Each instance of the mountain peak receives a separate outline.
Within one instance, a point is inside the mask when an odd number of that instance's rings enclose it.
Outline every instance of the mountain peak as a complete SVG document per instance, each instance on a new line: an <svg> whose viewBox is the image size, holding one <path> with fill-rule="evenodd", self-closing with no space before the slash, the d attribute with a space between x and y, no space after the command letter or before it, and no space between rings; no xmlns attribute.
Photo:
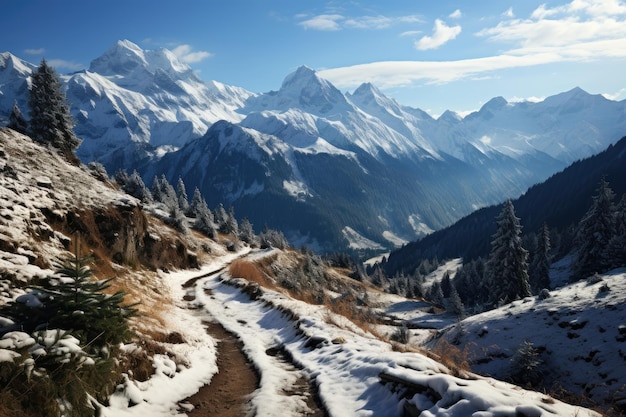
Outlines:
<svg viewBox="0 0 626 417"><path fill-rule="evenodd" d="M137 45L127 40L121 40L116 43L102 55L91 62L89 70L103 75L126 75L132 72L138 68L147 66L147 62L144 55L144 51Z"/></svg>
<svg viewBox="0 0 626 417"><path fill-rule="evenodd" d="M35 66L22 60L9 52L5 52L0 54L0 71L13 70L19 74L23 76L28 76Z"/></svg>
<svg viewBox="0 0 626 417"><path fill-rule="evenodd" d="M360 85L354 92L350 97L375 97L383 95L373 84L369 82L365 82Z"/></svg>
<svg viewBox="0 0 626 417"><path fill-rule="evenodd" d="M288 75L284 80L281 87L281 90L287 89L291 87L291 86L307 84L312 81L314 82L319 81L316 71L307 66L303 65L299 67L298 66L297 70Z"/></svg>
<svg viewBox="0 0 626 417"><path fill-rule="evenodd" d="M144 70L154 74L158 69L170 74L177 74L189 72L191 70L187 65L180 62L174 53L164 48L156 50L144 50L136 44L128 40L119 40L108 50L101 56L92 61L89 70L104 75L128 75L138 70Z"/></svg>
<svg viewBox="0 0 626 417"><path fill-rule="evenodd" d="M496 110L506 106L508 103L506 99L501 96L498 96L491 99L486 103L482 106L481 111L486 110Z"/></svg>
<svg viewBox="0 0 626 417"><path fill-rule="evenodd" d="M453 111L449 110L446 110L443 114L441 114L437 120L439 121L451 123L456 123L461 122L463 118L457 113Z"/></svg>
<svg viewBox="0 0 626 417"><path fill-rule="evenodd" d="M333 84L326 80L319 77L315 70L303 65L285 78L278 93L282 105L286 104L288 100L292 106L295 102L307 109L322 113L327 113L337 106L344 108L349 105L344 96Z"/></svg>

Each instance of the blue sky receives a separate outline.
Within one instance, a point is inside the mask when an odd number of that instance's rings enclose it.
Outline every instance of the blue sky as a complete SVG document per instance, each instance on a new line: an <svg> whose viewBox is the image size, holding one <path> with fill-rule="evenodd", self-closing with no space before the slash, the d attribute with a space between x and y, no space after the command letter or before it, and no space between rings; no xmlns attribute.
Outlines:
<svg viewBox="0 0 626 417"><path fill-rule="evenodd" d="M198 72L200 77L246 88L255 92L278 90L285 76L302 64L313 68L343 91L353 91L360 83L369 81L402 104L420 108L436 116L447 109L463 112L477 109L492 97L502 96L508 100L539 99L579 86L589 92L620 100L626 99L626 2L618 0L517 0L459 1L399 0L389 1L231 0L224 2L200 0L161 1L157 0L56 0L3 2L0 20L3 30L0 51L7 51L36 64L43 56L62 73L88 68L90 61L103 53L118 40L127 39L146 49L169 48Z"/></svg>

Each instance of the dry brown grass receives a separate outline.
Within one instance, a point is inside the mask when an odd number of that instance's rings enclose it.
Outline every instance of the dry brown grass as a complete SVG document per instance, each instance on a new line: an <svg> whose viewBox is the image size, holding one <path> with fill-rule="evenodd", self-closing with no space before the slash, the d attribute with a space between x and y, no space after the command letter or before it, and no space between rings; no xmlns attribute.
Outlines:
<svg viewBox="0 0 626 417"><path fill-rule="evenodd" d="M353 294L349 293L346 295L329 300L325 305L331 311L346 318L356 326L364 331L373 335L381 339L385 338L378 332L376 325L379 321L377 317L373 314L369 308L363 307L359 307L357 298ZM329 314L326 320L330 323L338 325Z"/></svg>
<svg viewBox="0 0 626 417"><path fill-rule="evenodd" d="M37 416L30 410L27 410L21 407L20 403L20 399L15 397L11 392L5 391L0 391L0 417L33 417Z"/></svg>
<svg viewBox="0 0 626 417"><path fill-rule="evenodd" d="M271 278L267 274L262 271L256 263L243 259L239 259L232 262L229 266L229 274L234 278L242 278L247 280L247 281L256 283L266 288L272 289L276 289L276 286Z"/></svg>
<svg viewBox="0 0 626 417"><path fill-rule="evenodd" d="M470 345L467 344L461 349L442 338L438 342L432 350L426 352L428 356L436 360L447 367L455 377L467 378L468 374L471 370L470 363Z"/></svg>

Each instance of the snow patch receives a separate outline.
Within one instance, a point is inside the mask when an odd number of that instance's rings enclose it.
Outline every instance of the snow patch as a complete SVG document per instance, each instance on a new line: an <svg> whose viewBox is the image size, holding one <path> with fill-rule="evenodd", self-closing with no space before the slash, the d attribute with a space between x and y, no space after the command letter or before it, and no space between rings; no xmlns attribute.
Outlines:
<svg viewBox="0 0 626 417"><path fill-rule="evenodd" d="M390 231L384 231L382 235L384 239L385 239L391 243L396 247L400 247L408 243L409 241L398 236L392 232Z"/></svg>
<svg viewBox="0 0 626 417"><path fill-rule="evenodd" d="M414 214L409 216L408 220L412 228L417 235L421 236L430 234L435 231L427 225L427 224L423 222L419 214Z"/></svg>
<svg viewBox="0 0 626 417"><path fill-rule="evenodd" d="M371 240L363 236L356 231L350 227L347 226L342 229L342 233L344 237L349 243L349 247L352 249L370 249L381 250L385 248L378 243Z"/></svg>
<svg viewBox="0 0 626 417"><path fill-rule="evenodd" d="M308 197L312 197L312 195L309 191L307 186L301 181L297 181L293 180L291 181L283 180L283 188L292 196L298 201L304 201Z"/></svg>

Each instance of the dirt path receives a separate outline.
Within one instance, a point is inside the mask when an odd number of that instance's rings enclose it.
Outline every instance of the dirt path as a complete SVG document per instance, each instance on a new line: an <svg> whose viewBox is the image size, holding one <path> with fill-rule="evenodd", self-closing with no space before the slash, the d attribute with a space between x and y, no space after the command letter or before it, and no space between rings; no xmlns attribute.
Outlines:
<svg viewBox="0 0 626 417"><path fill-rule="evenodd" d="M218 341L218 350L217 363L219 371L213 378L210 384L203 387L186 401L194 406L194 410L187 414L191 417L239 417L247 415L249 410L247 406L250 396L258 386L258 378L251 364L241 350L241 342L234 336L226 331L220 324L213 322L205 322L208 333Z"/></svg>
<svg viewBox="0 0 626 417"><path fill-rule="evenodd" d="M186 414L190 417L234 417L253 416L254 412L249 405L251 396L259 386L260 378L252 364L242 352L243 344L236 336L226 330L222 325L215 321L203 321L208 334L217 341L217 364L219 371L213 377L210 384L204 386L195 394L188 398L185 402L193 405L194 409ZM284 391L284 395L290 396L295 395L303 398L308 409L301 415L307 417L326 417L327 413L320 403L316 389L306 377L293 365L292 361L286 353L281 350L268 349L267 354L273 357L281 363L301 375L289 390ZM194 301L196 297L194 292L200 289L196 284L199 279L211 274L207 274L188 281L182 287L188 290L184 298L188 302Z"/></svg>

